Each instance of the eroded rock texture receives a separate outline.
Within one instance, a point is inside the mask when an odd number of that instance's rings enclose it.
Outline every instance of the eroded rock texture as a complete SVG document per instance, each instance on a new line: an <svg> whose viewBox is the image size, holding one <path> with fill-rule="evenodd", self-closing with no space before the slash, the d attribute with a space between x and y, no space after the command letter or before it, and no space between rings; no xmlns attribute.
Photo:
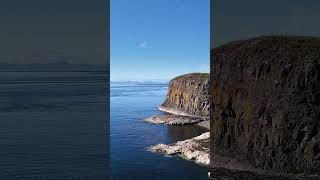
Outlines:
<svg viewBox="0 0 320 180"><path fill-rule="evenodd" d="M264 172L263 172L241 171L232 169L220 168L215 168L210 170L209 179L212 180L319 180L319 176L309 175L305 175L301 174L297 175L291 174L280 174Z"/></svg>
<svg viewBox="0 0 320 180"><path fill-rule="evenodd" d="M203 119L195 117L182 116L174 115L156 115L145 119L146 122L149 122L155 124L175 125L184 125L195 124L200 122L204 120Z"/></svg>
<svg viewBox="0 0 320 180"><path fill-rule="evenodd" d="M209 146L210 132L207 132L193 138L181 141L179 141L176 143L170 145L160 144L153 146L149 147L148 150L152 152L163 153L161 154L172 155L178 155L183 157L189 160L192 160L199 164L208 166L210 162L210 158L209 153L210 151Z"/></svg>
<svg viewBox="0 0 320 180"><path fill-rule="evenodd" d="M209 74L203 73L193 73L184 75L175 78L170 81L167 96L164 103L162 105L163 107L168 108L173 110L182 111L186 113L191 115L205 117L209 117L209 97L208 93L209 87Z"/></svg>
<svg viewBox="0 0 320 180"><path fill-rule="evenodd" d="M231 155L245 156L255 166L268 170L293 173L305 173L316 174L320 172L320 39L301 37L261 37L242 41L235 42L214 49L211 53L211 79L210 90L212 107L211 122L211 148ZM175 95L168 99L177 103Z"/></svg>

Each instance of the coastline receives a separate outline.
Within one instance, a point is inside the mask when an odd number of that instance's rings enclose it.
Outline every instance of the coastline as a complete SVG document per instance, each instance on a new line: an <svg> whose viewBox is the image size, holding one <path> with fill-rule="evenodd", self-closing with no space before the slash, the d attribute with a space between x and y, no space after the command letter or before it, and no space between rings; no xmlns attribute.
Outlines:
<svg viewBox="0 0 320 180"><path fill-rule="evenodd" d="M187 160L191 160L200 165L207 166L211 165L210 164L210 157L209 152L210 154L209 142L210 136L210 132L207 132L193 138L177 142L169 145L163 144L158 144L154 146L149 147L147 150L151 152L159 153L172 156L175 155Z"/></svg>
<svg viewBox="0 0 320 180"><path fill-rule="evenodd" d="M202 121L196 124L195 125L205 128L208 130L210 130L210 120L206 120Z"/></svg>
<svg viewBox="0 0 320 180"><path fill-rule="evenodd" d="M207 177L208 168L198 165L191 161L186 161L178 156L168 157L159 153L152 153L146 150L147 147L161 143L169 144L194 137L204 132L204 130L197 127L193 128L193 124L185 126L177 125L172 126L151 124L145 121L144 118L159 114L164 114L157 109L157 106L162 103L165 97L167 88L165 84L151 84L142 85L129 82L120 85L116 84L112 87L112 96L111 101L113 105L110 109L113 113L111 115L112 120L110 126L113 133L112 138L112 144L114 144L111 150L113 152L110 161L115 165L110 168L110 176L116 179L168 179L166 178L179 179L182 177L187 177L191 179L203 179ZM128 168L133 174L128 175Z"/></svg>
<svg viewBox="0 0 320 180"><path fill-rule="evenodd" d="M158 110L166 114L152 116L144 119L146 122L158 125L160 124L165 125L188 126L204 129L203 134L198 134L197 136L170 144L158 144L148 147L147 150L154 153L159 153L165 155L182 157L181 158L192 161L199 165L206 166L210 166L210 127L208 86L209 88L209 74L199 73L189 73L176 77L170 81L167 95L163 103L157 107Z"/></svg>
<svg viewBox="0 0 320 180"><path fill-rule="evenodd" d="M194 125L199 123L203 121L203 119L199 118L190 117L186 116L173 115L169 114L171 115L158 115L152 116L148 118L145 119L145 121L151 123L156 124L173 125Z"/></svg>
<svg viewBox="0 0 320 180"><path fill-rule="evenodd" d="M188 139L167 145L168 144L159 144L152 146L148 147L147 150L154 153L160 153L165 155L174 156L176 155L184 159L193 161L197 164L204 166L210 166L210 144L209 146L210 138L210 122L207 118L193 115L187 113L182 111L165 107L161 105L157 109L163 112L168 113L168 115L156 115L145 119L145 121L151 123L155 124L174 125L190 125L199 126L204 128L209 131L198 136Z"/></svg>
<svg viewBox="0 0 320 180"><path fill-rule="evenodd" d="M166 107L162 105L160 105L158 106L158 110L160 110L160 111L174 115L184 116L191 117L199 118L203 118L203 117L190 114L180 110Z"/></svg>
<svg viewBox="0 0 320 180"><path fill-rule="evenodd" d="M187 113L183 111L171 108L165 107L162 105L160 105L156 108L161 111L169 114L180 116L196 118L198 118L202 120L197 123L195 123L193 124L207 129L208 130L210 130L210 122L209 117L198 116Z"/></svg>

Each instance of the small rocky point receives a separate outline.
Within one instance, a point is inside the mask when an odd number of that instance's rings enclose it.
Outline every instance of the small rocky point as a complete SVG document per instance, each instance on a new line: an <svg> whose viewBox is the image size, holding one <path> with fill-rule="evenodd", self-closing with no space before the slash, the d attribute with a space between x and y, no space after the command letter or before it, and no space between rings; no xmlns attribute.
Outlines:
<svg viewBox="0 0 320 180"><path fill-rule="evenodd" d="M188 160L191 160L196 162L197 164L204 165L208 166L210 163L210 155L209 157L210 150L209 146L210 132L206 132L199 136L189 139L183 141L179 141L176 143L170 145L162 144L155 145L148 148L149 151L163 154L168 155L177 155Z"/></svg>
<svg viewBox="0 0 320 180"><path fill-rule="evenodd" d="M145 121L155 124L175 125L182 125L195 124L200 122L204 120L204 119L196 117L183 116L175 115L156 115L145 119Z"/></svg>

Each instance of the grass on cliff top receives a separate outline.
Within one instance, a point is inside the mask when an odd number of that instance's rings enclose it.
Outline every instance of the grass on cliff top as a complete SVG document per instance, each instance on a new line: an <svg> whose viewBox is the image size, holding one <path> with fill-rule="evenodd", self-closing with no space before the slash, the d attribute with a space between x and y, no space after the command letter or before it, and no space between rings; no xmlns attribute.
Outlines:
<svg viewBox="0 0 320 180"><path fill-rule="evenodd" d="M210 77L210 74L208 73L188 73L190 74L186 74L178 76L171 80L183 79L185 80L189 79L192 80L201 79L205 79Z"/></svg>
<svg viewBox="0 0 320 180"><path fill-rule="evenodd" d="M226 46L242 44L242 43L250 41L265 40L263 41L275 40L286 41L286 42L295 46L305 47L314 48L320 48L320 38L318 37L297 36L283 36L279 35L281 36L265 36L255 37L243 40L239 40L227 43L216 48L226 47ZM215 49L210 49L213 50Z"/></svg>
<svg viewBox="0 0 320 180"><path fill-rule="evenodd" d="M306 47L315 48L320 48L320 39L312 39L308 40L304 40L304 41L302 40L295 42L297 46L298 45Z"/></svg>

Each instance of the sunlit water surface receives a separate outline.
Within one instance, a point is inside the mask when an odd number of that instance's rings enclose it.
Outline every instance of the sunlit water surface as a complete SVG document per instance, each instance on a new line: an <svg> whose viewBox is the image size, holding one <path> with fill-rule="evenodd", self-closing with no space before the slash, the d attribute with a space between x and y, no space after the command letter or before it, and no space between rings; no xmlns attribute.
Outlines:
<svg viewBox="0 0 320 180"><path fill-rule="evenodd" d="M143 179L176 180L185 179L196 180L207 179L207 169L190 161L184 160L178 157L166 157L146 151L147 147L160 143L172 143L177 141L187 139L199 135L205 131L204 129L196 126L172 126L156 125L144 122L144 118L154 115L163 113L158 111L156 107L164 101L167 91L167 83L150 83L142 82L138 83L130 82L125 83L111 83L111 97L110 101L111 109L111 121L110 128L111 152L110 162L111 172L111 179Z"/></svg>

